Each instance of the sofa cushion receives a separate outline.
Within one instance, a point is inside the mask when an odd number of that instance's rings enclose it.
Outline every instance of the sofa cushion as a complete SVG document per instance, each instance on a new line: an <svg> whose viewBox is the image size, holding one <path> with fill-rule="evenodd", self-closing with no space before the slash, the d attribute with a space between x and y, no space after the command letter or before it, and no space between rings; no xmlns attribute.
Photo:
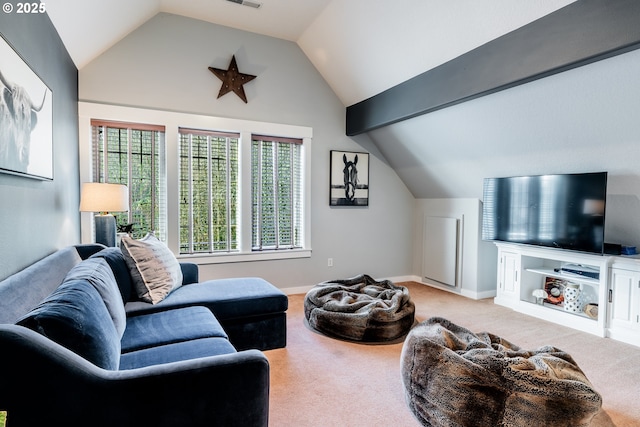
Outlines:
<svg viewBox="0 0 640 427"><path fill-rule="evenodd" d="M88 259L83 261L70 270L63 282L82 280L87 280L90 284L96 288L102 298L117 331L120 337L123 335L126 325L126 316L124 308L124 304L112 270L106 261L100 258Z"/></svg>
<svg viewBox="0 0 640 427"><path fill-rule="evenodd" d="M199 305L208 307L221 322L227 319L239 318L251 316L260 316L273 313L281 313L286 311L288 307L288 298L283 292L262 278L252 277L242 278L220 279L182 286L173 292L164 300L154 305L138 301L126 303L125 308L128 315L145 312L156 311L176 307Z"/></svg>
<svg viewBox="0 0 640 427"><path fill-rule="evenodd" d="M180 266L176 258L166 245L155 237L152 233L148 233L143 239L136 240L124 235L121 241L121 249L130 272L134 288L139 298L143 301L153 304L160 302L171 292L181 286L183 277Z"/></svg>
<svg viewBox="0 0 640 427"><path fill-rule="evenodd" d="M120 352L120 337L116 330L109 313L98 291L86 280L70 280L61 285L37 307L22 318L16 323L33 330L61 345L100 367L111 370L117 370L119 366Z"/></svg>
<svg viewBox="0 0 640 427"><path fill-rule="evenodd" d="M120 370L126 370L161 364L212 356L235 353L235 349L228 340L224 338L215 337L213 338L206 338L164 345L122 354L120 361ZM216 385L212 383L212 388Z"/></svg>
<svg viewBox="0 0 640 427"><path fill-rule="evenodd" d="M115 278L122 297L123 302L128 302L131 298L133 292L132 289L132 283L130 273L123 254L120 248L110 247L111 248L106 248L92 255L90 258L103 258L110 266Z"/></svg>
<svg viewBox="0 0 640 427"><path fill-rule="evenodd" d="M57 251L0 282L0 323L14 323L35 307L58 287L70 269L81 261L80 257L74 247L67 247Z"/></svg>
<svg viewBox="0 0 640 427"><path fill-rule="evenodd" d="M215 337L228 338L222 327L210 310L204 307L194 306L131 317L127 319L127 326L121 341L122 353L178 342L202 338Z"/></svg>

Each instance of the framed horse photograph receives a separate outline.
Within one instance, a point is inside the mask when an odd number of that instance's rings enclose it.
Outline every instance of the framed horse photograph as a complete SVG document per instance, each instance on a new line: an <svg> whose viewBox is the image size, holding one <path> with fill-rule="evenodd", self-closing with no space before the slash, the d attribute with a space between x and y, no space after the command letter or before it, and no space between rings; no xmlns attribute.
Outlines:
<svg viewBox="0 0 640 427"><path fill-rule="evenodd" d="M369 202L369 154L361 152L353 152L330 150L330 206L368 206Z"/></svg>

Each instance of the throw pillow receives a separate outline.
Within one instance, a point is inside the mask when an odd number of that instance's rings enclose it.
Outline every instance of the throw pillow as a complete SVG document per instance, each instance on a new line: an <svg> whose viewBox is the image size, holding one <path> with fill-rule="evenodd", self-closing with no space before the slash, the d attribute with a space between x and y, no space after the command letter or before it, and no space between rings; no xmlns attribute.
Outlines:
<svg viewBox="0 0 640 427"><path fill-rule="evenodd" d="M101 258L105 259L111 268L117 283L124 303L131 301L132 287L131 278L129 270L124 257L120 248L114 247L108 247L92 255L89 259L97 258Z"/></svg>
<svg viewBox="0 0 640 427"><path fill-rule="evenodd" d="M148 233L144 238L137 240L125 235L121 241L121 249L130 272L134 288L139 298L143 301L153 304L160 302L171 292L181 286L183 277L179 263L173 254L164 243L157 239L152 233Z"/></svg>
<svg viewBox="0 0 640 427"><path fill-rule="evenodd" d="M87 280L99 292L108 311L113 321L115 328L121 338L126 327L126 315L120 291L117 285L115 277L109 265L104 259L98 258L90 258L81 262L71 269L65 278L64 282L75 280Z"/></svg>
<svg viewBox="0 0 640 427"><path fill-rule="evenodd" d="M48 338L102 368L112 370L118 370L121 350L120 337L116 330L105 305L98 291L89 283L85 280L72 280L62 284L38 306L18 321L17 324L33 330Z"/></svg>

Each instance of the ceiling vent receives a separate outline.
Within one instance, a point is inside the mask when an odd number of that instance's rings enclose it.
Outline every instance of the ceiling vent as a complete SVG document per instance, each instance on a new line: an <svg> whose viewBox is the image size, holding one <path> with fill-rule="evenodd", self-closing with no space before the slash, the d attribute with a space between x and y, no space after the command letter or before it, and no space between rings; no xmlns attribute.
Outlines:
<svg viewBox="0 0 640 427"><path fill-rule="evenodd" d="M226 0L226 1L242 5L250 7L257 9L261 7L262 4L260 3L255 2L246 0Z"/></svg>

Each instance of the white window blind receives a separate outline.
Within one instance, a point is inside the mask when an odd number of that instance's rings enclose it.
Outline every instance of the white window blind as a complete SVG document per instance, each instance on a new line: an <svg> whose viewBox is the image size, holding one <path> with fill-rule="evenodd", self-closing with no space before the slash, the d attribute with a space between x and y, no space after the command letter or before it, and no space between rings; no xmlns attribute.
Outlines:
<svg viewBox="0 0 640 427"><path fill-rule="evenodd" d="M238 152L239 134L180 128L180 206L179 210L180 222L180 254L231 252L238 250L238 169L239 165Z"/></svg>
<svg viewBox="0 0 640 427"><path fill-rule="evenodd" d="M252 181L252 251L292 249L302 247L303 237L303 208L302 139L282 138L263 135L252 135L251 165Z"/></svg>
<svg viewBox="0 0 640 427"><path fill-rule="evenodd" d="M98 120L91 120L93 147L92 151L93 181L124 184L129 188L130 208L127 213L116 213L118 228L133 223L132 235L136 238L143 237L148 231L154 231L159 239L166 241L167 231L167 204L165 130L165 126Z"/></svg>

